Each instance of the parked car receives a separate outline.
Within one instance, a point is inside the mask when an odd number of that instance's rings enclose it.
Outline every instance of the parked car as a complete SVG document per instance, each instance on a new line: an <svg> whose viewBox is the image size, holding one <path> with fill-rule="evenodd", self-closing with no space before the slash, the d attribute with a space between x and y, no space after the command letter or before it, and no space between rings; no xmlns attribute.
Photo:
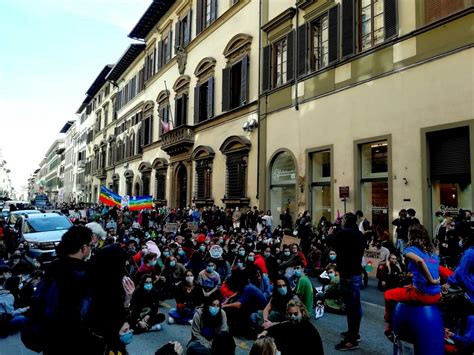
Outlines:
<svg viewBox="0 0 474 355"><path fill-rule="evenodd" d="M21 215L18 219L14 229L18 232L19 241L24 242L27 249L27 255L42 261L50 260L56 256L56 247L61 240L62 236L72 225L68 218L61 214L57 213L40 213L36 214L31 214Z"/></svg>
<svg viewBox="0 0 474 355"><path fill-rule="evenodd" d="M14 227L20 215L21 216L36 214L40 214L41 212L37 210L16 210L18 211L9 212L8 215L8 219L7 219L9 227Z"/></svg>

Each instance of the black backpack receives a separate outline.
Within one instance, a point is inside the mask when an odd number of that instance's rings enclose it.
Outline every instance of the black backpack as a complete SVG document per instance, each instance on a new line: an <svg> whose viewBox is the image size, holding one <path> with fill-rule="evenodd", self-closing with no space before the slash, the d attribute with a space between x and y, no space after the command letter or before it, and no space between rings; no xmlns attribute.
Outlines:
<svg viewBox="0 0 474 355"><path fill-rule="evenodd" d="M56 281L52 278L49 278L41 280L35 291L31 301L31 305L26 316L26 320L21 332L21 339L24 345L29 349L38 353L44 350L49 338L51 330L49 325L54 323L58 316L59 289Z"/></svg>

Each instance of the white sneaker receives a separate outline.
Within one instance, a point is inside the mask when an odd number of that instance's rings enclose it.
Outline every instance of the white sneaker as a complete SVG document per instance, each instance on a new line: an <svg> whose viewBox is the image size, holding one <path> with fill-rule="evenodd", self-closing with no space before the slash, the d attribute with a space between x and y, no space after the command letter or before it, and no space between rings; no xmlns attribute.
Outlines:
<svg viewBox="0 0 474 355"><path fill-rule="evenodd" d="M173 319L170 315L168 318L168 324L174 324L175 322L174 317Z"/></svg>
<svg viewBox="0 0 474 355"><path fill-rule="evenodd" d="M188 321L188 324L191 325L193 324L193 319L192 319Z"/></svg>
<svg viewBox="0 0 474 355"><path fill-rule="evenodd" d="M160 331L162 328L160 324L156 324L150 328L150 331Z"/></svg>

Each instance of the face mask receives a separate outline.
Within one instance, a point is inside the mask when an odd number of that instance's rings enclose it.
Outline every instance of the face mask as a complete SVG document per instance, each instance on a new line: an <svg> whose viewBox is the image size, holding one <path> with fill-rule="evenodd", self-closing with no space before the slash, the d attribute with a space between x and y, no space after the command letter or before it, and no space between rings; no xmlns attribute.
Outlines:
<svg viewBox="0 0 474 355"><path fill-rule="evenodd" d="M286 256L290 256L290 252L289 251L285 251L284 254Z"/></svg>
<svg viewBox="0 0 474 355"><path fill-rule="evenodd" d="M236 264L238 269L242 269L243 267L243 263L241 262L239 262Z"/></svg>
<svg viewBox="0 0 474 355"><path fill-rule="evenodd" d="M204 252L206 249L207 248L203 245L202 245L199 247L200 251Z"/></svg>
<svg viewBox="0 0 474 355"><path fill-rule="evenodd" d="M172 260L174 261L170 261L169 265L171 266L169 267L175 267L176 265L176 261Z"/></svg>
<svg viewBox="0 0 474 355"><path fill-rule="evenodd" d="M183 255L185 254L184 250L180 250L179 249L178 254L182 256Z"/></svg>
<svg viewBox="0 0 474 355"><path fill-rule="evenodd" d="M212 266L208 266L207 269L208 272L211 273L214 271L214 267Z"/></svg>
<svg viewBox="0 0 474 355"><path fill-rule="evenodd" d="M335 273L328 273L328 277L329 276L331 280L335 277Z"/></svg>
<svg viewBox="0 0 474 355"><path fill-rule="evenodd" d="M295 276L297 277L301 277L302 273L303 272L299 269L295 270Z"/></svg>
<svg viewBox="0 0 474 355"><path fill-rule="evenodd" d="M144 288L147 292L148 291L152 290L153 286L152 283L146 283L144 284Z"/></svg>
<svg viewBox="0 0 474 355"><path fill-rule="evenodd" d="M264 255L265 258L267 258L271 256L271 253L267 252L265 252Z"/></svg>
<svg viewBox="0 0 474 355"><path fill-rule="evenodd" d="M209 308L209 312L212 316L216 316L219 313L220 309L219 307L210 306Z"/></svg>
<svg viewBox="0 0 474 355"><path fill-rule="evenodd" d="M254 261L254 257L253 256L249 256L248 258L248 262L249 261L253 262Z"/></svg>
<svg viewBox="0 0 474 355"><path fill-rule="evenodd" d="M192 276L187 276L186 279L186 281L188 284L192 284L194 280L194 277Z"/></svg>
<svg viewBox="0 0 474 355"><path fill-rule="evenodd" d="M287 288L285 285L284 287L278 288L278 292L283 296L285 296L287 293Z"/></svg>
<svg viewBox="0 0 474 355"><path fill-rule="evenodd" d="M149 264L151 266L155 266L157 262L156 258L155 260L150 261Z"/></svg>
<svg viewBox="0 0 474 355"><path fill-rule="evenodd" d="M438 216L437 218L440 223L444 221L444 217L442 216Z"/></svg>
<svg viewBox="0 0 474 355"><path fill-rule="evenodd" d="M463 241L461 240L459 240L458 244L461 249L463 246Z"/></svg>
<svg viewBox="0 0 474 355"><path fill-rule="evenodd" d="M167 251L163 252L163 254L164 257L169 257L170 255L171 254Z"/></svg>
<svg viewBox="0 0 474 355"><path fill-rule="evenodd" d="M302 316L292 315L291 314L290 319L291 321L295 323L297 323L301 322L302 318Z"/></svg>
<svg viewBox="0 0 474 355"><path fill-rule="evenodd" d="M329 255L330 260L334 261L334 259L335 261L337 256L335 255Z"/></svg>
<svg viewBox="0 0 474 355"><path fill-rule="evenodd" d="M239 255L244 256L245 256L245 251L244 250L240 250L239 253Z"/></svg>
<svg viewBox="0 0 474 355"><path fill-rule="evenodd" d="M131 343L133 339L133 333L132 331L128 331L120 336L120 339L122 343L127 345Z"/></svg>

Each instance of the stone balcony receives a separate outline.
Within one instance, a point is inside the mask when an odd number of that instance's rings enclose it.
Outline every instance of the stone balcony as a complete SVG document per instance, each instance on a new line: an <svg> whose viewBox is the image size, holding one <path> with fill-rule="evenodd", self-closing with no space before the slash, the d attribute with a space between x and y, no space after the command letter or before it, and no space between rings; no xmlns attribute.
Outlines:
<svg viewBox="0 0 474 355"><path fill-rule="evenodd" d="M161 137L162 144L161 147L168 155L173 156L188 152L193 147L194 143L194 131L192 126L184 125L163 134Z"/></svg>

